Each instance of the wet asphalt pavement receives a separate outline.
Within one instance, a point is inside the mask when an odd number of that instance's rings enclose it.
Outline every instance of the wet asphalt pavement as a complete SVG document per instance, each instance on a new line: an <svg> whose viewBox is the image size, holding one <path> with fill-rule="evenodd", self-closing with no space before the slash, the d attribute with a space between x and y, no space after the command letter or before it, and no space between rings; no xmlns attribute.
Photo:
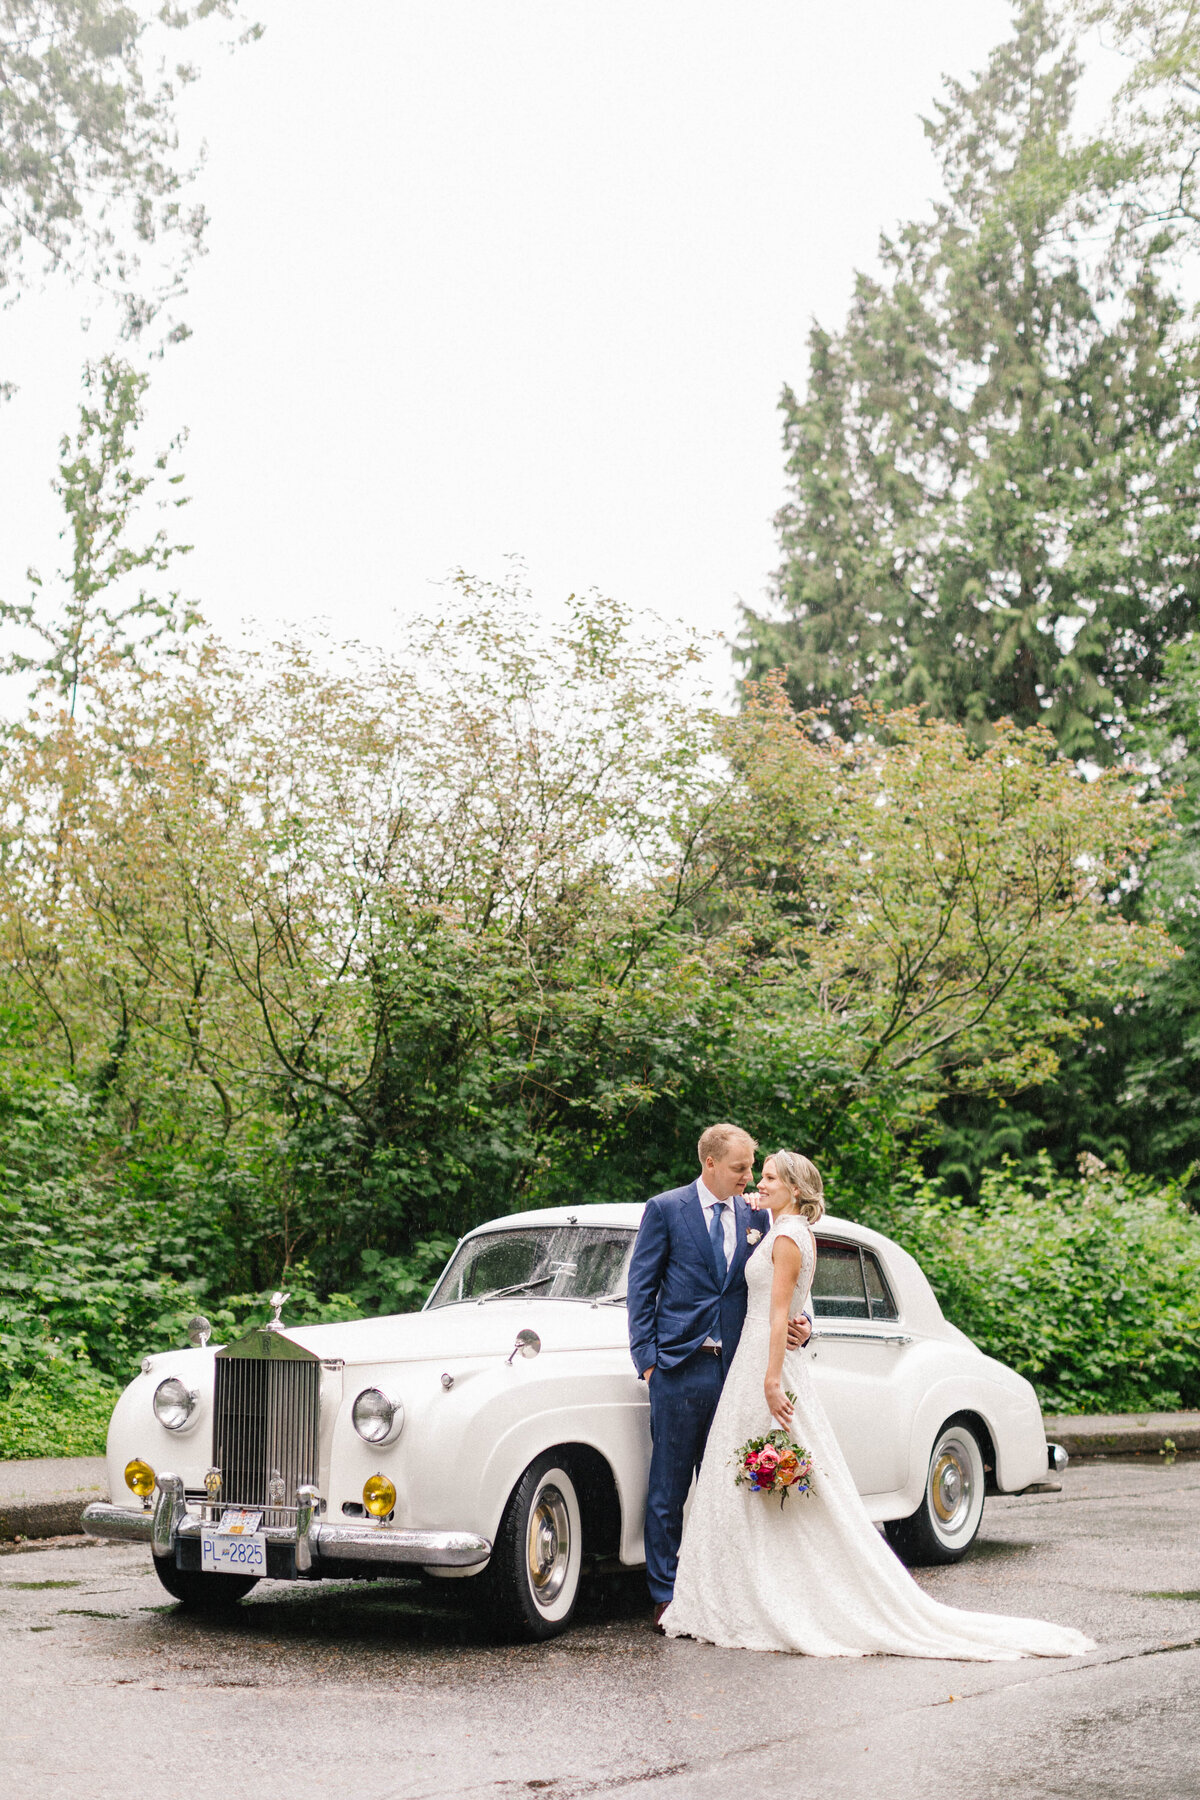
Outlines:
<svg viewBox="0 0 1200 1800"><path fill-rule="evenodd" d="M169 1601L151 1570L148 1550L75 1539L0 1555L0 1794L29 1800L217 1797L221 1800L399 1800L628 1795L634 1800L715 1800L769 1789L808 1800L930 1800L930 1796L1180 1797L1200 1794L1200 1459L1072 1464L1060 1495L989 1501L979 1543L961 1566L920 1573L921 1585L949 1604L1066 1621L1100 1641L1095 1653L1078 1661L981 1665L884 1659L830 1662L720 1650L656 1636L640 1578L619 1578L592 1592L569 1634L540 1647L491 1644L471 1611L468 1582L431 1593L414 1583L260 1585L227 1621L196 1619Z"/></svg>

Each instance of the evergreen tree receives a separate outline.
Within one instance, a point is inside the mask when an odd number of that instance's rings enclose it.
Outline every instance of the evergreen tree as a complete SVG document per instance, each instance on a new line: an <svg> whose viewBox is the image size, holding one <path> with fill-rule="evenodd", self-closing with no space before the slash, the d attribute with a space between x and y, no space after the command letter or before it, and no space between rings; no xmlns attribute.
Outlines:
<svg viewBox="0 0 1200 1800"><path fill-rule="evenodd" d="M745 612L742 658L748 679L783 665L794 704L828 706L843 717L861 694L885 705L912 704L967 723L981 742L999 718L1049 724L1068 755L1110 763L1161 674L1163 651L1195 621L1200 597L1200 545L1196 540L1200 348L1171 282L1174 227L1129 230L1126 206L1135 152L1073 141L1070 128L1080 64L1043 0L1024 0L1012 34L970 86L951 82L926 128L942 165L946 194L931 216L882 241L883 278L860 277L844 331L813 330L808 393L782 396L791 495L778 518L783 553L773 613Z"/></svg>

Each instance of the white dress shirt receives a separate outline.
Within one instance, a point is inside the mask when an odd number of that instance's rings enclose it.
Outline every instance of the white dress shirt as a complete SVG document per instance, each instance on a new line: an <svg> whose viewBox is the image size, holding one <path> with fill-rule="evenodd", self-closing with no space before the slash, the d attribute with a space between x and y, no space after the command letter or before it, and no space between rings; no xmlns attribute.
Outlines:
<svg viewBox="0 0 1200 1800"><path fill-rule="evenodd" d="M697 1177L698 1194L703 1210L706 1228L711 1236L713 1209L720 1206L723 1214L722 1225L727 1270L732 1264L737 1246L737 1234L733 1200L720 1201L707 1187L702 1177ZM705 1340L705 1348L719 1348L719 1343L711 1336Z"/></svg>
<svg viewBox="0 0 1200 1800"><path fill-rule="evenodd" d="M702 1176L697 1178L698 1195L703 1209L706 1229L711 1235L713 1208L719 1205L724 1209L722 1223L726 1263L727 1267L732 1266L737 1246L737 1234L733 1199L720 1202L707 1187Z"/></svg>

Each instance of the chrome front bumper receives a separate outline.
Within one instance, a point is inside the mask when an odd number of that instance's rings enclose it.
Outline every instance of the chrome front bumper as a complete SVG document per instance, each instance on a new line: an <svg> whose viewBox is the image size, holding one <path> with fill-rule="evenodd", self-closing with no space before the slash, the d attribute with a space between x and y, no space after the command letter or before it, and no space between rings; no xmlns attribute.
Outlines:
<svg viewBox="0 0 1200 1800"><path fill-rule="evenodd" d="M381 1525L334 1523L318 1518L316 1490L300 1489L296 1526L270 1526L261 1528L270 1552L272 1545L293 1552L297 1577L318 1577L326 1571L321 1564L336 1564L328 1573L344 1573L342 1565L364 1565L373 1573L390 1567L400 1571L414 1567L477 1568L488 1561L493 1546L485 1539L466 1532L401 1530ZM165 1473L157 1477L153 1508L141 1511L102 1502L89 1503L82 1515L83 1530L102 1538L149 1543L155 1556L175 1561L178 1547L199 1543L202 1521L199 1514L186 1508L182 1478Z"/></svg>

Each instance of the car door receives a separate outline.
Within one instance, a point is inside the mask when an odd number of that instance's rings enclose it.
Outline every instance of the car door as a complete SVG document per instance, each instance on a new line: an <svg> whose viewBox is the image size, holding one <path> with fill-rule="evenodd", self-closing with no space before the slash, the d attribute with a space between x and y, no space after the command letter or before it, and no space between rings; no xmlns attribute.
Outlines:
<svg viewBox="0 0 1200 1800"><path fill-rule="evenodd" d="M906 1481L910 1418L903 1377L906 1348L912 1340L905 1333L886 1273L877 1253L853 1242L817 1234L818 1256L811 1297L815 1326L812 1342L813 1370L819 1393L861 1495L890 1493Z"/></svg>

